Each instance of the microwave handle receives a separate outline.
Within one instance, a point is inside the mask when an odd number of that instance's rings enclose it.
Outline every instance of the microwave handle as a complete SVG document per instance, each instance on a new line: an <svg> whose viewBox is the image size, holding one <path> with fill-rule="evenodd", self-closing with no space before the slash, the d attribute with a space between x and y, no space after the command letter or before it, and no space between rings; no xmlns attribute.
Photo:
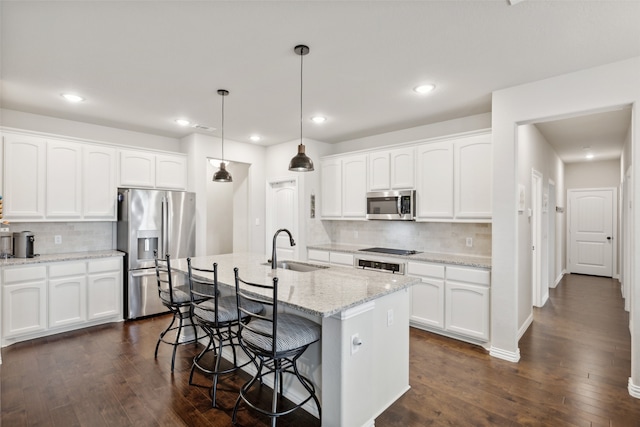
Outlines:
<svg viewBox="0 0 640 427"><path fill-rule="evenodd" d="M400 217L402 216L402 197L400 196L398 197L397 198L397 212Z"/></svg>

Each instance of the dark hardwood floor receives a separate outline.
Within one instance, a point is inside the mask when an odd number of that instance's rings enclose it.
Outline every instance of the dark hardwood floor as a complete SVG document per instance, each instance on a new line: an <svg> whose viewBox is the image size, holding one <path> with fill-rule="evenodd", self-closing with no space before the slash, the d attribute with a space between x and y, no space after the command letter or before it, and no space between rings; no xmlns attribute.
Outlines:
<svg viewBox="0 0 640 427"><path fill-rule="evenodd" d="M415 329L411 329L411 389L376 420L376 426L640 426L640 401L629 396L627 386L630 369L630 342L627 314L624 310L618 281L587 276L567 275L551 294L545 308L534 310L534 323L520 341L521 361L515 364L490 357L482 348ZM157 335L169 320L166 316L144 320L107 325L21 343L2 349L3 363L0 367L1 426L230 426L231 412L238 388L247 378L242 374L225 377L218 395L219 409L211 409L207 389L188 386L190 362L197 349L192 345L179 347L174 375L170 371L170 348L162 345L157 361L152 357ZM319 426L318 421L303 410L280 419L278 426ZM244 409L239 414L240 426L267 426L268 420ZM207 384L207 378L198 375L198 383Z"/></svg>

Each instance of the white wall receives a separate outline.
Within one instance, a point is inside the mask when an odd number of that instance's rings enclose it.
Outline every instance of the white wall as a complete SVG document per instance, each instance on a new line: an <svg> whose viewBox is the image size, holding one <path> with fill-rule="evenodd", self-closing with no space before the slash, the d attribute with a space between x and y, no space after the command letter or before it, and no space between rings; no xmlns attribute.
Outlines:
<svg viewBox="0 0 640 427"><path fill-rule="evenodd" d="M599 188L610 187L619 188L621 181L621 168L620 159L591 162L567 163L565 169L566 189L591 188Z"/></svg>
<svg viewBox="0 0 640 427"><path fill-rule="evenodd" d="M492 255L492 355L508 360L519 361L519 349L517 344L518 324L517 304L518 300L519 252L517 212L518 150L516 142L518 124L527 124L550 118L561 118L576 114L601 111L624 105L633 105L632 122L635 129L640 123L640 57L626 60L494 92L492 99L492 124L494 155L493 164L502 166L494 168L493 232ZM632 369L629 387L630 392L640 398L640 286L633 286L631 314L632 354ZM640 188L636 175L633 179L633 195L635 200L640 200ZM640 149L631 150L632 164L640 164ZM640 225L640 208L633 211L633 222ZM634 277L640 277L640 262L633 266ZM640 147L637 132L632 136L632 146ZM640 248L640 233L634 236L633 246Z"/></svg>
<svg viewBox="0 0 640 427"><path fill-rule="evenodd" d="M525 192L525 211L518 214L518 263L520 267L518 271L517 292L518 298L517 313L519 336L532 320L533 310L532 285L532 253L531 219L527 214L527 210L532 208L532 168L542 174L543 194L548 194L548 183L551 178L556 184L556 201L562 201L564 191L562 187L563 164L552 147L540 132L535 125L523 125L518 127L517 145L518 143L518 183L524 186ZM562 223L562 215L555 212L555 207L549 206L548 212L542 214L542 219L541 223L543 239L540 251L541 260L548 260L547 240L548 219L549 215L556 215L556 243L564 241L564 234L558 234L562 229L558 229L558 223ZM542 274L541 283L546 284L546 276ZM556 253L562 252L556 244Z"/></svg>
<svg viewBox="0 0 640 427"><path fill-rule="evenodd" d="M48 133L106 143L132 146L149 149L177 152L184 152L178 139L145 133L129 131L115 128L68 120L5 109L0 109L0 126L9 127L32 131Z"/></svg>
<svg viewBox="0 0 640 427"><path fill-rule="evenodd" d="M405 143L455 134L491 128L491 112L475 115L411 128L398 131L391 132L350 140L343 141L333 145L331 154L338 154L390 145Z"/></svg>
<svg viewBox="0 0 640 427"><path fill-rule="evenodd" d="M246 194L246 204L234 199L234 204L239 203L247 206L247 212L234 217L234 228L237 222L246 221L247 237L249 244L248 251L260 253L265 253L264 237L265 209L265 148L257 145L225 140L225 160L249 164L248 175L248 182L241 187L234 186L234 190L240 194ZM221 142L220 138L199 134L192 134L182 139L181 143L188 156L188 190L196 192L196 228L198 235L205 234L207 229L208 207L207 188L211 177L208 172L208 158L219 158L221 151ZM206 238L196 238L196 256L207 255Z"/></svg>

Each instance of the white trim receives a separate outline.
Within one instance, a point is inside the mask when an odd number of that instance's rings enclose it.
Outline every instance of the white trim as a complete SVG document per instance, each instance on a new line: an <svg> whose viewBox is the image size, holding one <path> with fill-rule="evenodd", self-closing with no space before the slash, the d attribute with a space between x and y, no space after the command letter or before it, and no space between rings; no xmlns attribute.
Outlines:
<svg viewBox="0 0 640 427"><path fill-rule="evenodd" d="M492 346L490 350L490 356L500 359L515 363L519 362L520 358L520 351L518 347L516 352L511 352L501 349Z"/></svg>
<svg viewBox="0 0 640 427"><path fill-rule="evenodd" d="M630 396L634 397L635 398L640 399L640 386L636 385L633 384L633 381L631 377L629 377L628 382L628 389Z"/></svg>
<svg viewBox="0 0 640 427"><path fill-rule="evenodd" d="M518 331L517 340L519 341L526 332L533 322L533 313L530 313L530 314Z"/></svg>
<svg viewBox="0 0 640 427"><path fill-rule="evenodd" d="M331 316L331 317L342 320L346 320L358 316L363 313L373 310L375 307L375 301L369 301L369 302L344 310Z"/></svg>

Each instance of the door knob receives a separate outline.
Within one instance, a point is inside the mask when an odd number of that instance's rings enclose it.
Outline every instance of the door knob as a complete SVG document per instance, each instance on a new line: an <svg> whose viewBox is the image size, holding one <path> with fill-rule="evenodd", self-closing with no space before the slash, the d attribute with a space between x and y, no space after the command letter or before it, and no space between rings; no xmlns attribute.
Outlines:
<svg viewBox="0 0 640 427"><path fill-rule="evenodd" d="M611 236L607 236L607 240L611 240L613 238Z"/></svg>

